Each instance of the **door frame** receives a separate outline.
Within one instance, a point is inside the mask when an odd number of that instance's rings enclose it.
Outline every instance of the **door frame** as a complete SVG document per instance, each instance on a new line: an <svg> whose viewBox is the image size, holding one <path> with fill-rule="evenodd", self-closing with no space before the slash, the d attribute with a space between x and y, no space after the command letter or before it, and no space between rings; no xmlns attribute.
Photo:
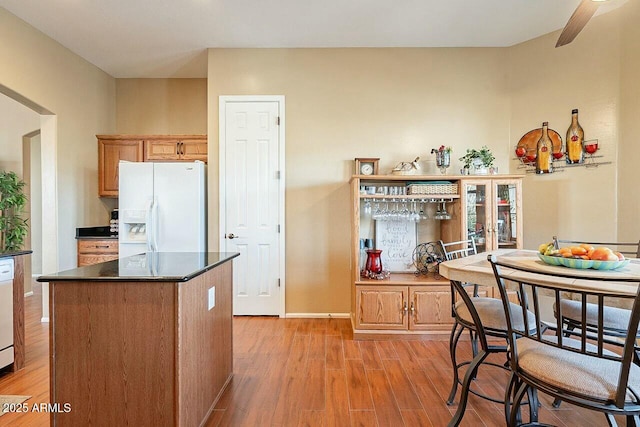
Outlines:
<svg viewBox="0 0 640 427"><path fill-rule="evenodd" d="M226 104L237 102L277 102L279 121L278 132L279 144L278 148L279 178L278 190L279 196L278 213L280 228L278 239L280 282L279 318L286 318L286 300L285 241L285 222L285 122L285 95L231 95L229 96L219 96L219 171L219 246L222 251L226 250L225 228L226 220L226 136Z"/></svg>

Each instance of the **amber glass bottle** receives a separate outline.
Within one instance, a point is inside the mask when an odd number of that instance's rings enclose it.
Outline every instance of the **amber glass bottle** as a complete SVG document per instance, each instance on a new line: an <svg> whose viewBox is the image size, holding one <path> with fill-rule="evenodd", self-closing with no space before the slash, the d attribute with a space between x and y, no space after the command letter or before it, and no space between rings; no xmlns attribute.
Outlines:
<svg viewBox="0 0 640 427"><path fill-rule="evenodd" d="M566 161L568 164L579 163L583 163L583 150L584 132L578 121L578 109L572 109L572 122L569 128L568 128L565 142L566 146Z"/></svg>
<svg viewBox="0 0 640 427"><path fill-rule="evenodd" d="M536 155L536 173L539 174L549 173L553 172L552 154L553 152L552 142L548 135L548 122L543 122L542 127L542 135L537 143Z"/></svg>

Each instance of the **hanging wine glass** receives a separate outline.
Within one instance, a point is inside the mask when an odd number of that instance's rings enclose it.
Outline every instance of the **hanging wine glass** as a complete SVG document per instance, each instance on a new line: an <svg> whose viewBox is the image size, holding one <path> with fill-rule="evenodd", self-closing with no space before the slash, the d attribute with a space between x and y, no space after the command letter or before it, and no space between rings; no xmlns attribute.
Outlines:
<svg viewBox="0 0 640 427"><path fill-rule="evenodd" d="M598 140L591 140L587 141L584 141L584 150L587 155L588 155L587 160L588 165L586 166L597 166L594 161L593 156L593 155L598 149Z"/></svg>
<svg viewBox="0 0 640 427"><path fill-rule="evenodd" d="M451 218L450 214L447 212L446 207L446 201L443 199L441 199L438 204L436 213L433 218L437 220L447 220Z"/></svg>

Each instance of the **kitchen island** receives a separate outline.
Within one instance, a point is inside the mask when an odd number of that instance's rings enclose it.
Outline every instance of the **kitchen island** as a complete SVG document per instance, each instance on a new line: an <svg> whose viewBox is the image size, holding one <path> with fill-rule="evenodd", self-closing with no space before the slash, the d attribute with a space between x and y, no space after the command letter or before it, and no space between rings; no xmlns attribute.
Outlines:
<svg viewBox="0 0 640 427"><path fill-rule="evenodd" d="M136 255L40 277L38 281L50 283L50 394L54 410L51 414L51 426L106 425L198 426L205 422L232 375L232 261L239 253L165 253L161 252Z"/></svg>

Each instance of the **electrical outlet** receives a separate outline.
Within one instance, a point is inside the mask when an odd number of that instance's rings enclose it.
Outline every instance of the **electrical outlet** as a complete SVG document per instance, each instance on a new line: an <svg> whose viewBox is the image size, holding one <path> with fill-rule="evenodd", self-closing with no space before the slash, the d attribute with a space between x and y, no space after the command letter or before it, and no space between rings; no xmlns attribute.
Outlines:
<svg viewBox="0 0 640 427"><path fill-rule="evenodd" d="M208 289L208 310L210 310L215 307L215 286Z"/></svg>

